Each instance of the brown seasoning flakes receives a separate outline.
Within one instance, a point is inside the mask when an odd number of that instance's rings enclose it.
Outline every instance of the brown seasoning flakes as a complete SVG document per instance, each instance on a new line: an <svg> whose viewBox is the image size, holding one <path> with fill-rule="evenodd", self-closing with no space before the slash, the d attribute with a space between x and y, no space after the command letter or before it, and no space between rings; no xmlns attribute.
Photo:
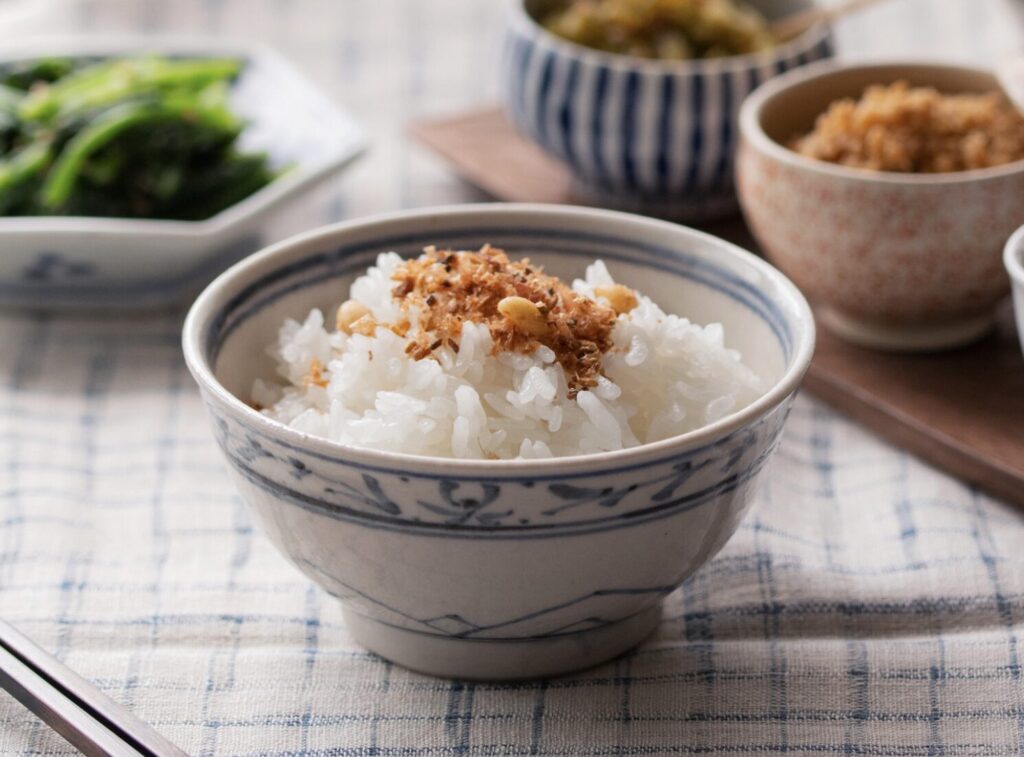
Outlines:
<svg viewBox="0 0 1024 757"><path fill-rule="evenodd" d="M401 301L406 313L414 305L420 314L420 335L405 351L418 359L430 356L435 349L447 344L455 351L465 321L486 325L492 337L494 354L507 351L531 354L542 344L553 351L568 380L570 397L597 384L603 354L613 347L612 333L616 320L616 310L574 292L558 278L545 274L527 259L511 262L504 251L486 245L478 252L426 250L422 257L406 262L395 271L393 296Z"/></svg>
<svg viewBox="0 0 1024 757"><path fill-rule="evenodd" d="M986 168L1024 160L1024 116L998 92L946 94L929 87L911 87L907 81L900 80L890 85L876 85L867 88L858 100L847 98L835 101L817 119L813 131L791 141L790 148L810 158L868 170L919 173L942 173Z"/></svg>
<svg viewBox="0 0 1024 757"><path fill-rule="evenodd" d="M324 377L323 372L325 367L321 361L317 358L313 357L310 362L310 369L302 384L307 388L314 385L322 388L328 386L328 380Z"/></svg>

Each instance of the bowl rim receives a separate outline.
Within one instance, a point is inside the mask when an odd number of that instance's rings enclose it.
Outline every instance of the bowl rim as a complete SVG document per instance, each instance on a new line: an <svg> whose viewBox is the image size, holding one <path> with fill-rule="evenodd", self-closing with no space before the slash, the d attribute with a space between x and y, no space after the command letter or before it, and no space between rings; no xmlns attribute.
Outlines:
<svg viewBox="0 0 1024 757"><path fill-rule="evenodd" d="M270 66L288 79L291 85L325 104L344 127L345 141L329 160L322 160L306 169L286 171L262 188L207 218L198 221L82 216L0 216L0 236L11 234L99 234L117 236L147 235L168 239L198 239L216 236L269 211L287 197L345 167L365 152L368 142L364 129L336 101L329 97L283 55L269 46L236 38L178 34L154 35L130 34L69 34L0 42L0 66L19 61L52 56L118 56L144 52L233 57Z"/></svg>
<svg viewBox="0 0 1024 757"><path fill-rule="evenodd" d="M544 28L525 8L525 0L510 0L512 24L534 35L545 44L570 56L622 71L639 70L652 73L684 75L710 75L761 68L770 63L805 52L829 37L831 28L826 22L817 22L795 37L781 44L763 51L731 56L682 60L669 60L651 59L608 52L584 46L558 36Z"/></svg>
<svg viewBox="0 0 1024 757"><path fill-rule="evenodd" d="M1016 288L1024 287L1024 226L1020 226L1009 238L1004 248L1003 262L1009 275Z"/></svg>
<svg viewBox="0 0 1024 757"><path fill-rule="evenodd" d="M546 475L597 469L618 470L648 459L703 448L755 422L783 402L797 390L810 363L815 343L815 322L809 305L799 290L783 273L752 253L713 235L668 222L616 211L563 205L516 203L473 203L398 211L327 225L281 241L240 261L216 278L195 300L185 320L182 339L185 362L199 386L238 419L256 425L274 438L282 438L301 449L312 449L335 460L394 470L446 472L456 476L490 475L495 478L527 474ZM531 460L471 460L385 451L348 445L297 430L261 414L226 389L216 378L203 349L204 336L216 309L244 287L247 275L295 249L319 242L333 244L350 232L377 228L382 230L392 223L421 220L426 224L437 225L438 219L525 214L538 215L585 224L588 220L609 219L631 228L646 227L676 235L679 240L698 239L715 247L717 256L724 256L753 269L773 283L793 317L795 337L792 353L781 377L761 396L745 408L711 424L671 438L623 450Z"/></svg>
<svg viewBox="0 0 1024 757"><path fill-rule="evenodd" d="M743 140L759 151L783 163L821 175L874 184L932 186L964 184L977 181L1002 178L1024 173L1024 159L988 168L942 173L904 173L855 168L810 158L786 147L767 135L761 125L760 116L768 101L788 90L816 79L825 79L848 71L893 68L919 68L991 75L991 71L983 66L933 59L886 58L846 62L833 59L821 60L786 72L763 83L749 95L741 106L739 118L740 130Z"/></svg>

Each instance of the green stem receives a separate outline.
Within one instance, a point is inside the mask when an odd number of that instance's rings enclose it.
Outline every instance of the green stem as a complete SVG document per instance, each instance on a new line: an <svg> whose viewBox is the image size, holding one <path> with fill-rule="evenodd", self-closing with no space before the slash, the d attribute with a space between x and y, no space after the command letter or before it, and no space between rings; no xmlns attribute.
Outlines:
<svg viewBox="0 0 1024 757"><path fill-rule="evenodd" d="M19 108L19 115L27 121L49 121L59 115L67 115L104 106L126 98L169 89L183 89L198 90L214 82L229 80L237 75L241 67L240 61L228 59L174 60L144 58L100 63L82 69L25 97Z"/></svg>
<svg viewBox="0 0 1024 757"><path fill-rule="evenodd" d="M13 154L7 160L0 162L0 192L6 191L34 175L43 171L51 158L51 149L49 143L33 142Z"/></svg>
<svg viewBox="0 0 1024 757"><path fill-rule="evenodd" d="M67 143L50 171L41 191L41 199L43 206L52 211L57 209L69 199L84 165L90 157L127 130L140 125L155 122L188 120L206 125L207 120L213 121L209 125L218 127L220 113L214 113L212 119L206 119L203 112L191 106L163 103L159 104L133 104L114 107L97 117L92 123L77 134Z"/></svg>

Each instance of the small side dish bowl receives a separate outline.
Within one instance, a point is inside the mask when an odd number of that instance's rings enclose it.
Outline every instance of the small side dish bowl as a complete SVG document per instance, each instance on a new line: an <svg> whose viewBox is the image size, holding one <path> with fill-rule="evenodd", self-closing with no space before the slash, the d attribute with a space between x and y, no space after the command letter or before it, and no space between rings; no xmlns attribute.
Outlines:
<svg viewBox="0 0 1024 757"><path fill-rule="evenodd" d="M836 99L860 96L867 86L904 79L914 86L930 86L947 93L992 91L999 88L992 73L972 67L937 64L847 64L824 62L785 75L759 88L744 105L740 117L742 140L738 162L738 186L743 210L755 237L771 260L788 274L811 299L823 324L848 341L872 348L913 351L956 347L981 337L993 326L996 306L1008 289L1000 254L1006 239L1024 220L1024 160L992 168L951 173L911 174L869 171L818 161L799 154L785 146L791 138L811 130L817 117Z"/></svg>
<svg viewBox="0 0 1024 757"><path fill-rule="evenodd" d="M275 545L307 576L343 602L349 628L359 643L399 664L432 674L483 679L520 678L555 674L596 664L634 647L659 624L661 600L723 547L750 504L760 475L777 446L789 406L813 352L814 324L805 299L783 275L754 256L714 237L669 223L595 209L515 204L468 206L412 211L336 225L280 243L232 267L211 284L195 303L184 326L184 355L201 391L234 482ZM383 452L343 445L305 434L271 420L248 405L253 379L274 380L274 363L266 351L285 318L303 318L314 306L331 316L353 280L384 250L415 257L426 245L474 250L486 242L505 249L514 258L527 256L561 278L576 277L597 256L605 260L616 279L639 289L674 312L723 325L727 341L766 382L767 392L747 408L691 433L623 451L543 460L460 460Z"/></svg>
<svg viewBox="0 0 1024 757"><path fill-rule="evenodd" d="M576 194L589 204L646 212L691 223L735 215L734 157L738 139L738 112L745 97L761 83L781 73L834 54L829 27L818 24L796 38L762 53L700 60L660 61L602 52L567 41L547 31L536 20L550 3L545 0L515 0L505 35L501 72L504 107L511 121L536 144L569 166L574 176ZM811 0L763 0L753 3L771 21L811 7Z"/></svg>
<svg viewBox="0 0 1024 757"><path fill-rule="evenodd" d="M1018 334L1024 351L1024 226L1020 227L1011 237L1006 244L1004 252L1004 265L1010 277Z"/></svg>
<svg viewBox="0 0 1024 757"><path fill-rule="evenodd" d="M195 294L217 274L243 256L259 248L269 218L278 207L297 198L354 160L365 148L365 137L360 127L277 53L262 47L213 39L141 36L48 38L17 45L6 42L0 52L0 65L47 57L110 57L145 54L239 58L246 63L230 94L232 107L249 122L239 141L246 150L267 151L272 167L286 170L270 184L204 221L180 221L58 216L0 217L0 306L84 309L149 308L176 305Z"/></svg>

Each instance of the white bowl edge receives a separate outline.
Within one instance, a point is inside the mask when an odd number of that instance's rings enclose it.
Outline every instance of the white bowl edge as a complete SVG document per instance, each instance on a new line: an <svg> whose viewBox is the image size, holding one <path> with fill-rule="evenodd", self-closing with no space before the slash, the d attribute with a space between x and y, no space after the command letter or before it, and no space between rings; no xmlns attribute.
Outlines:
<svg viewBox="0 0 1024 757"><path fill-rule="evenodd" d="M183 328L183 349L187 365L199 385L222 403L237 418L261 425L296 444L315 447L323 454L357 460L370 465L388 464L392 467L480 473L497 469L510 475L536 471L590 470L631 463L661 454L700 448L750 423L779 404L797 390L814 354L815 325L809 304L794 284L782 273L752 253L712 235L672 223L615 211L559 205L518 203L483 203L427 208L389 213L330 225L287 239L244 259L220 275L201 294L190 309ZM699 238L717 246L721 252L752 267L775 283L798 316L793 354L784 373L768 391L746 408L704 427L664 440L613 452L537 460L461 460L381 451L349 446L301 432L260 414L223 387L214 375L203 351L203 334L215 308L231 294L234 279L267 264L282 251L319 240L327 240L349 229L387 224L398 220L423 219L484 213L502 214L531 213L557 217L569 214L581 218L615 218L627 224L648 225Z"/></svg>

